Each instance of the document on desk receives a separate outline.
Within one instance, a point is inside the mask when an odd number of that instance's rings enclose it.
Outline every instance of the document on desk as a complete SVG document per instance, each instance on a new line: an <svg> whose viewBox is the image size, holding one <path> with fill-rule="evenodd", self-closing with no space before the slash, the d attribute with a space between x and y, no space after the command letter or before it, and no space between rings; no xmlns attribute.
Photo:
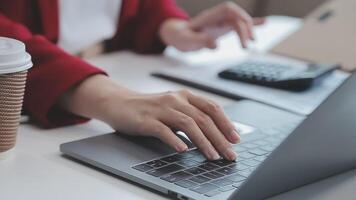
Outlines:
<svg viewBox="0 0 356 200"><path fill-rule="evenodd" d="M224 96L236 99L246 98L260 102L286 110L295 113L302 115L309 115L339 86L346 80L349 74L338 70L333 72L331 75L326 77L317 84L308 90L301 92L294 92L283 90L270 88L251 84L223 79L219 78L217 74L224 68L222 67L210 66L212 67L177 67L160 71L152 74L155 76L188 85Z"/></svg>

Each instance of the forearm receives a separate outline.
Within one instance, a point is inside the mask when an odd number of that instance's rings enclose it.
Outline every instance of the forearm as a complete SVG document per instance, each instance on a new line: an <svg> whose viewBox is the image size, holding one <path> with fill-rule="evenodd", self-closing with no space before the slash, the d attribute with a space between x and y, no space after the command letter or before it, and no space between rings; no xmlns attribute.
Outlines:
<svg viewBox="0 0 356 200"><path fill-rule="evenodd" d="M78 85L74 87L69 91L62 96L59 103L61 107L67 111L77 115L89 118L93 118L98 119L111 124L112 100L115 99L115 105L120 106L122 104L119 102L129 95L137 94L136 93L126 88L120 86L106 76L104 75L95 75L86 79Z"/></svg>

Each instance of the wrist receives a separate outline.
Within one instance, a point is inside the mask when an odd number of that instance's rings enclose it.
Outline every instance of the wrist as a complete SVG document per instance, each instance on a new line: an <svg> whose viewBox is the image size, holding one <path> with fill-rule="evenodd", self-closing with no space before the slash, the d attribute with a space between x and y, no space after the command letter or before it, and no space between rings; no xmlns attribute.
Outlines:
<svg viewBox="0 0 356 200"><path fill-rule="evenodd" d="M94 75L84 80L78 85L72 88L72 89L62 96L59 103L62 108L74 114L85 117L90 118L95 118L103 121L109 123L112 121L113 115L113 110L117 110L122 104L124 98L128 96L137 94L137 93L126 88L120 86L106 76L102 75Z"/></svg>
<svg viewBox="0 0 356 200"><path fill-rule="evenodd" d="M111 89L110 87L99 96L98 97L98 109L99 107L98 113L96 118L103 121L108 124L114 128L117 124L118 121L121 121L121 117L125 117L123 111L127 103L132 97L140 95L140 93L131 90L120 86L116 84L114 84Z"/></svg>
<svg viewBox="0 0 356 200"><path fill-rule="evenodd" d="M174 18L168 18L170 19L166 19L161 25L159 29L159 36L161 40L164 44L168 46L169 45L175 46L176 45L175 42L181 33L182 32L188 27L189 27L188 23L186 20Z"/></svg>

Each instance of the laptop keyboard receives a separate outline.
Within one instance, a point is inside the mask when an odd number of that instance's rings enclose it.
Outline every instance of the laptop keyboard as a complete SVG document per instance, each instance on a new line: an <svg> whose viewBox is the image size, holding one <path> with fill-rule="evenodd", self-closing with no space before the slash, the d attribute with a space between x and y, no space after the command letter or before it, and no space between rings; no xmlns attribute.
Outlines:
<svg viewBox="0 0 356 200"><path fill-rule="evenodd" d="M192 149L186 152L178 154L178 153L139 164L132 167L134 169L139 171L161 179L168 182L190 190L205 196L211 197L239 188L246 179L255 169L260 163L264 161L269 154L276 148L291 131L272 128L272 129L256 134L254 139L243 142L239 144L233 145L233 149L239 154L235 162L222 159L214 161L209 161L196 149Z"/></svg>

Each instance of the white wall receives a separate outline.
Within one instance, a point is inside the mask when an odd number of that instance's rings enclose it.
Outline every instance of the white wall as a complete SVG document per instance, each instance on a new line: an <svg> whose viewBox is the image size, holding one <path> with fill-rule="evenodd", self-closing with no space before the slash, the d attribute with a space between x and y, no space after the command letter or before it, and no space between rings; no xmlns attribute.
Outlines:
<svg viewBox="0 0 356 200"><path fill-rule="evenodd" d="M315 8L321 3L327 0L233 0L246 9L250 14L255 15L266 15L275 14L295 16L302 17ZM189 14L193 16L197 13L202 10L213 6L222 2L226 1L228 0L176 0L178 4L185 8Z"/></svg>
<svg viewBox="0 0 356 200"><path fill-rule="evenodd" d="M176 0L178 4L184 8L189 14L193 16L200 11L205 9L208 8L213 7L213 6L228 0ZM254 10L255 6L255 0L234 0L239 2L238 3L238 4L243 7L247 10L252 14Z"/></svg>

